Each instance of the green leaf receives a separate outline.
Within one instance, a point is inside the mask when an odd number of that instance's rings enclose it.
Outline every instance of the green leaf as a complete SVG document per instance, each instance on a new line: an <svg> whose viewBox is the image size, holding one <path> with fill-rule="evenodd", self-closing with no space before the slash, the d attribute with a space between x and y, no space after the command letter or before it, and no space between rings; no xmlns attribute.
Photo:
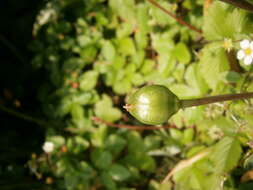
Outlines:
<svg viewBox="0 0 253 190"><path fill-rule="evenodd" d="M117 190L117 186L113 179L112 178L108 173L109 172L102 172L101 179L101 181L105 186L107 190Z"/></svg>
<svg viewBox="0 0 253 190"><path fill-rule="evenodd" d="M128 144L128 150L130 154L133 153L145 152L145 146L143 140L140 135L139 133L135 132L131 132L127 134Z"/></svg>
<svg viewBox="0 0 253 190"><path fill-rule="evenodd" d="M110 150L114 156L118 155L124 148L126 146L127 142L126 140L118 135L114 134L110 135L106 140L105 145L106 149Z"/></svg>
<svg viewBox="0 0 253 190"><path fill-rule="evenodd" d="M105 142L107 135L107 129L108 127L104 125L99 125L99 128L94 131L91 136L91 141L93 146L98 147L103 147L106 141Z"/></svg>
<svg viewBox="0 0 253 190"><path fill-rule="evenodd" d="M200 64L196 64L194 63L187 67L186 72L185 70L185 75L184 77L187 82L187 84L189 84L196 93L195 95L198 96L205 94L208 90L209 89L207 84L204 79L201 75L200 70Z"/></svg>
<svg viewBox="0 0 253 190"><path fill-rule="evenodd" d="M130 38L120 38L122 39L117 39L117 48L118 52L122 54L123 55L127 56L128 55L134 55L136 52L135 46L133 40Z"/></svg>
<svg viewBox="0 0 253 190"><path fill-rule="evenodd" d="M202 50L202 54L200 62L200 71L202 76L205 80L208 85L214 90L216 89L218 85L221 80L222 74L223 72L228 70L229 68L229 66L227 58L224 50L216 46L218 45L214 43L209 45L208 45Z"/></svg>
<svg viewBox="0 0 253 190"><path fill-rule="evenodd" d="M221 177L218 175L213 175L211 169L213 169L208 159L203 159L193 164L181 169L177 172L175 174L173 177L176 183L176 189L182 190L186 189L193 190L221 190L220 181L221 183Z"/></svg>
<svg viewBox="0 0 253 190"><path fill-rule="evenodd" d="M72 104L71 109L72 122L79 128L83 128L85 124L84 111L83 107L80 105L76 104Z"/></svg>
<svg viewBox="0 0 253 190"><path fill-rule="evenodd" d="M121 0L109 0L109 5L115 13L124 19L131 22L134 22L136 17L135 14L135 1L133 0L127 0L129 1Z"/></svg>
<svg viewBox="0 0 253 190"><path fill-rule="evenodd" d="M217 40L227 38L237 39L234 37L239 34L247 31L246 26L247 28L247 23L246 12L243 11L238 9L231 10L229 6L228 6L224 3L218 1L214 1L210 7L209 6L208 12L204 17L204 23L203 27L204 35L207 40Z"/></svg>
<svg viewBox="0 0 253 190"><path fill-rule="evenodd" d="M112 62L116 54L116 51L114 45L109 41L105 41L102 46L102 48L101 53L103 57L104 57L106 61L111 62Z"/></svg>
<svg viewBox="0 0 253 190"><path fill-rule="evenodd" d="M86 91L93 89L96 85L98 76L98 72L97 71L91 70L92 71L88 71L81 75L79 79L80 81L80 89Z"/></svg>
<svg viewBox="0 0 253 190"><path fill-rule="evenodd" d="M228 137L224 137L221 141L216 144L212 153L211 154L211 161L213 162L214 166L214 172L218 173L227 172L234 168L237 164L241 156L242 150L240 143L237 139L237 138Z"/></svg>
<svg viewBox="0 0 253 190"><path fill-rule="evenodd" d="M99 98L98 99L98 95L96 91L90 91L88 92L80 92L73 94L70 96L72 103L76 104L85 105L92 104L96 102Z"/></svg>
<svg viewBox="0 0 253 190"><path fill-rule="evenodd" d="M51 136L46 140L52 142L54 142L52 143L56 146L54 147L59 147L65 144L65 141L64 137L58 135L56 136Z"/></svg>
<svg viewBox="0 0 253 190"><path fill-rule="evenodd" d="M82 176L83 177L88 180L89 178L90 180L93 176L95 171L94 170L87 162L83 161L81 161L80 164L80 172Z"/></svg>
<svg viewBox="0 0 253 190"><path fill-rule="evenodd" d="M181 130L172 128L170 130L170 136L174 139L180 141L183 137L183 132L182 134Z"/></svg>
<svg viewBox="0 0 253 190"><path fill-rule="evenodd" d="M150 156L145 153L140 152L138 153L133 153L125 157L123 161L124 161L124 164L130 164L139 169L148 172L154 172L154 171L156 167L156 163L154 159Z"/></svg>
<svg viewBox="0 0 253 190"><path fill-rule="evenodd" d="M131 90L132 86L130 79L126 78L115 82L113 85L113 89L116 93L121 95L124 94L128 93Z"/></svg>
<svg viewBox="0 0 253 190"><path fill-rule="evenodd" d="M91 152L91 159L94 165L99 169L108 169L110 166L112 162L112 156L110 152L102 149L96 149Z"/></svg>
<svg viewBox="0 0 253 190"><path fill-rule="evenodd" d="M184 43L180 42L181 43L176 44L175 48L173 49L172 54L179 63L183 63L185 64L189 63L191 59L191 55L188 48L187 47Z"/></svg>
<svg viewBox="0 0 253 190"><path fill-rule="evenodd" d="M240 74L236 72L232 71L230 71L226 73L226 80L229 82L236 83L237 82L242 78Z"/></svg>
<svg viewBox="0 0 253 190"><path fill-rule="evenodd" d="M82 59L86 61L84 62L92 62L94 61L97 54L97 47L94 45L88 45L90 46L86 46L82 48L80 54L81 58L84 58Z"/></svg>
<svg viewBox="0 0 253 190"><path fill-rule="evenodd" d="M172 24L176 22L174 18L168 17L168 15L156 7L151 5L150 8L150 14L156 23L161 25ZM160 6L167 10L173 10L172 5L172 4L167 2L161 1L159 1Z"/></svg>
<svg viewBox="0 0 253 190"><path fill-rule="evenodd" d="M89 142L82 137L78 136L76 136L73 140L72 146L68 146L68 150L69 148L73 153L77 154L82 152L88 148L89 146Z"/></svg>
<svg viewBox="0 0 253 190"><path fill-rule="evenodd" d="M156 33L151 36L152 40L152 47L157 51L160 56L163 55L168 55L168 53L170 53L173 49L175 45L174 46L174 41L172 40L171 35L169 32L163 32L165 33L160 33L156 34Z"/></svg>
<svg viewBox="0 0 253 190"><path fill-rule="evenodd" d="M129 173L128 169L121 165L117 164L113 164L108 171L108 172L112 177L114 180L119 181L123 181L127 180L130 176L130 171Z"/></svg>
<svg viewBox="0 0 253 190"><path fill-rule="evenodd" d="M144 79L142 75L138 73L135 73L132 78L132 83L137 86L142 85L144 83Z"/></svg>
<svg viewBox="0 0 253 190"><path fill-rule="evenodd" d="M159 149L159 148L161 145L161 139L162 141L161 137L160 137L156 135L148 135L150 136L146 136L144 140L145 148L147 151L153 150L155 149Z"/></svg>
<svg viewBox="0 0 253 190"><path fill-rule="evenodd" d="M97 116L102 119L107 121L112 122L117 120L121 118L121 114L122 115L120 110L116 108L112 107L112 101L108 95L103 94L101 100L95 104L95 112L96 116Z"/></svg>
<svg viewBox="0 0 253 190"><path fill-rule="evenodd" d="M145 59L144 63L142 64L140 72L145 75L153 71L155 67L155 62L153 60L149 59Z"/></svg>
<svg viewBox="0 0 253 190"><path fill-rule="evenodd" d="M194 129L193 128L189 128L185 130L184 129L183 135L183 139L182 140L183 144L187 145L188 144L192 142L194 135Z"/></svg>
<svg viewBox="0 0 253 190"><path fill-rule="evenodd" d="M133 33L134 27L136 27L132 24L134 23L127 22L120 24L118 27L117 32L116 30L117 36L118 38L122 38L127 37L132 33Z"/></svg>
<svg viewBox="0 0 253 190"><path fill-rule="evenodd" d="M141 170L149 172L154 172L156 168L156 163L155 161L151 156L147 155L144 154L144 155L141 156L142 155L138 155L140 156L140 165L139 166Z"/></svg>

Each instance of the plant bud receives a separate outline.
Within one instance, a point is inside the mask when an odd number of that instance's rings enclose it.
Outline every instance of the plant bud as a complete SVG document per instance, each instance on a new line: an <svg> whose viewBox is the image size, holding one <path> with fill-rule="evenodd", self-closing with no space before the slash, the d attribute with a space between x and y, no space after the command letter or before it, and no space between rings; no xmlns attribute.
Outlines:
<svg viewBox="0 0 253 190"><path fill-rule="evenodd" d="M159 85L149 85L151 86L146 86L138 90L133 94L130 96L128 101L125 107L130 113L130 114L143 123L153 125L157 125L162 124L165 122L167 122L170 117L179 110L180 106L180 101L175 94L172 93L167 87Z"/></svg>

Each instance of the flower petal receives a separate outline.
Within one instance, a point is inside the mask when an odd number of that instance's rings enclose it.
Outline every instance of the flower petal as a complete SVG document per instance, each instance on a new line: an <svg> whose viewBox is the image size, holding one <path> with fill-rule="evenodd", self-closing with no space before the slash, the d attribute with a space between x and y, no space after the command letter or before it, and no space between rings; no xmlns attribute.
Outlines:
<svg viewBox="0 0 253 190"><path fill-rule="evenodd" d="M253 41L251 41L250 46L250 47L253 51Z"/></svg>
<svg viewBox="0 0 253 190"><path fill-rule="evenodd" d="M245 49L249 47L250 45L250 44L249 40L245 39L246 40L242 40L240 43L240 47L243 49Z"/></svg>
<svg viewBox="0 0 253 190"><path fill-rule="evenodd" d="M251 56L246 56L244 59L244 64L246 65L250 65L252 63L253 59Z"/></svg>
<svg viewBox="0 0 253 190"><path fill-rule="evenodd" d="M246 56L245 55L244 50L239 50L237 53L237 59L241 60L242 59Z"/></svg>

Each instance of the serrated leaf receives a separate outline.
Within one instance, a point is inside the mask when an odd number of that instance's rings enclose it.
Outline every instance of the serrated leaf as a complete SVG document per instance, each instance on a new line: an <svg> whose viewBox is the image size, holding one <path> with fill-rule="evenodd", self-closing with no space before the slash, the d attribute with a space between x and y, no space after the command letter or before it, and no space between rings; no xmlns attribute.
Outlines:
<svg viewBox="0 0 253 190"><path fill-rule="evenodd" d="M236 138L230 137L224 137L221 141L216 144L213 151L211 155L211 159L214 165L214 172L218 173L227 172L234 168L237 164L241 156L242 151L240 143Z"/></svg>
<svg viewBox="0 0 253 190"><path fill-rule="evenodd" d="M224 3L218 1L214 1L210 7L209 6L208 12L204 17L204 22L203 29L205 37L208 40L215 40L227 38L235 38L236 35L240 33L245 32L244 30L246 26L247 21L246 18L246 14L243 10L235 9L231 11L230 7L228 6Z"/></svg>
<svg viewBox="0 0 253 190"><path fill-rule="evenodd" d="M208 85L214 90L216 89L219 82L221 82L221 77L223 72L228 70L229 68L229 66L227 58L224 50L220 48L217 48L217 44L209 44L211 45L205 47L202 51L203 54L202 54L200 62L200 71L202 76L205 80Z"/></svg>

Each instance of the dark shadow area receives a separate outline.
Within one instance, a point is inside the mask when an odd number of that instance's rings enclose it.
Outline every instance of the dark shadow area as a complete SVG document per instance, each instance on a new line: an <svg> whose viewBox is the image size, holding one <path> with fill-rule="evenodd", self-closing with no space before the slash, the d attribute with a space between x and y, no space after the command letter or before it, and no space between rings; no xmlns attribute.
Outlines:
<svg viewBox="0 0 253 190"><path fill-rule="evenodd" d="M35 1L31 0L15 1L17 0L9 0L7 1L0 1L0 73L0 104L12 109L31 115L37 115L39 112L39 105L36 99L37 90L43 78L39 71L34 71L29 62L32 56L29 51L28 46L32 39L32 29L36 14L43 2L40 0ZM1 190L14 189L36 189L41 186L36 180L29 177L29 171L26 164L32 153L40 152L42 144L44 140L44 130L35 124L21 119L0 110L0 188Z"/></svg>

